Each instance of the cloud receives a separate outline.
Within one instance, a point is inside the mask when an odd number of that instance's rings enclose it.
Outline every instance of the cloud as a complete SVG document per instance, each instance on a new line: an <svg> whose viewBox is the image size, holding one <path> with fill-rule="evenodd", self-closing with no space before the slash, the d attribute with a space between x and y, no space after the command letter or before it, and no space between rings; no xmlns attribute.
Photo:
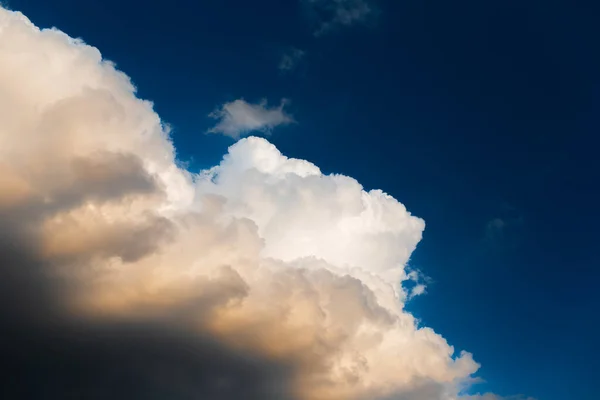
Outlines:
<svg viewBox="0 0 600 400"><path fill-rule="evenodd" d="M376 9L371 0L304 0L309 7L318 22L318 27L314 32L317 37L342 26L349 26L366 22L375 16Z"/></svg>
<svg viewBox="0 0 600 400"><path fill-rule="evenodd" d="M414 269L407 273L408 278L405 285L406 289L407 287L408 299L411 299L417 296L425 294L427 287L426 283L430 283L431 279L420 271Z"/></svg>
<svg viewBox="0 0 600 400"><path fill-rule="evenodd" d="M24 15L0 8L0 203L0 327L3 331L1 368L10 372L10 384L1 389L4 398L129 398L209 399L354 400L372 399L453 400L479 367L470 354L456 350L430 328L423 327L403 308L411 294L399 283L413 279L405 265L421 238L425 223L392 197L379 190L365 190L356 180L339 174L325 175L311 162L284 157L269 141L254 137L243 139L231 146L219 165L195 175L178 167L168 129L153 110L151 103L138 99L130 79L102 58L98 50L55 30L39 30ZM234 113L225 115L220 124L240 127Z"/></svg>
<svg viewBox="0 0 600 400"><path fill-rule="evenodd" d="M279 71L288 72L296 68L299 62L305 57L306 53L302 50L295 48L291 48L284 53L282 57L278 66Z"/></svg>
<svg viewBox="0 0 600 400"><path fill-rule="evenodd" d="M218 120L218 123L207 132L212 133L219 133L236 139L251 132L259 131L268 133L274 128L281 125L286 125L294 122L294 119L283 110L287 102L283 99L278 107L268 107L266 99L256 104L249 103L242 99L239 99L234 101L224 104L210 114L211 118Z"/></svg>

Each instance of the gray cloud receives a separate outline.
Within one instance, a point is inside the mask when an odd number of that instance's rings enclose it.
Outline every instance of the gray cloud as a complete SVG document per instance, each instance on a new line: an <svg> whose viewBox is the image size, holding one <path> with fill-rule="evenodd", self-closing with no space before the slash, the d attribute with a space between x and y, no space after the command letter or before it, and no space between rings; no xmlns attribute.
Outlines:
<svg viewBox="0 0 600 400"><path fill-rule="evenodd" d="M135 400L159 399L188 400L197 399L232 400L242 398L252 400L272 399L279 400L292 400L296 398L290 391L291 366L264 359L255 355L234 350L210 337L204 337L191 329L175 325L169 320L154 319L150 321L104 320L84 321L65 318L63 314L60 320L49 321L4 319L0 320L3 336L0 350L3 356L0 363L3 368L5 384L0 389L0 397L10 399L66 399L79 398L92 399L123 398ZM29 301L36 300L37 295L31 295Z"/></svg>
<svg viewBox="0 0 600 400"><path fill-rule="evenodd" d="M243 135L257 131L268 133L277 126L286 125L294 122L294 119L283 110L287 102L284 99L278 107L268 107L266 99L256 104L249 103L242 99L238 99L224 104L208 116L218 121L216 125L207 132L212 133L217 133L237 139Z"/></svg>

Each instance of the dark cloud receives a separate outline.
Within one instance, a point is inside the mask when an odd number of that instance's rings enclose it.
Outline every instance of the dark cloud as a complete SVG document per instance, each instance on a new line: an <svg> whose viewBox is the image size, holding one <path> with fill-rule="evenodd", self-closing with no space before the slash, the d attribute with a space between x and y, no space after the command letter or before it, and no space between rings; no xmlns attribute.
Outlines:
<svg viewBox="0 0 600 400"><path fill-rule="evenodd" d="M174 400L201 399L214 400L242 399L292 399L289 389L290 367L270 361L255 355L233 350L214 339L180 323L176 319L165 316L148 319L128 320L74 317L67 312L63 303L63 291L70 290L67 281L45 275L46 264L36 258L27 246L16 246L5 234L0 239L0 269L3 278L0 282L0 329L2 336L0 343L0 366L3 372L3 384L0 389L0 398L9 399L145 399L170 399Z"/></svg>
<svg viewBox="0 0 600 400"><path fill-rule="evenodd" d="M3 192L0 199L0 212L9 213L15 217L32 220L50 216L61 211L75 208L89 201L100 203L123 200L131 196L146 195L164 196L164 190L153 176L148 173L139 157L132 154L99 151L85 157L81 156L57 160L52 157L42 161L33 159L22 163L19 167L20 171L0 163L0 172L4 175L0 182L0 188ZM11 192L19 195L18 201L9 201Z"/></svg>
<svg viewBox="0 0 600 400"><path fill-rule="evenodd" d="M40 330L13 328L12 334L4 335L0 348L2 352L2 365L7 384L0 390L3 399L103 399L112 398L135 399L171 399L175 400L194 399L257 399L291 399L286 387L288 374L286 367L228 349L214 340L189 334L174 327L155 322L146 324L122 322L84 323L64 323L57 326L44 327Z"/></svg>
<svg viewBox="0 0 600 400"><path fill-rule="evenodd" d="M86 290L86 282L80 279L91 273L89 261L94 257L119 257L125 262L132 262L156 251L161 242L169 238L171 226L164 218L149 216L144 220L111 226L94 223L94 233L84 229L78 234L77 221L64 222L54 235L60 243L62 231L75 231L59 248L69 248L78 236L86 244L75 250L47 256L38 225L65 209L75 207L85 201L94 203L119 200L131 193L153 193L157 187L134 157L118 154L100 154L95 158L75 159L73 173L57 193L55 204L33 196L0 209L0 306L0 367L3 372L0 398L7 399L169 399L175 400L294 399L289 392L292 370L290 366L228 347L196 327L183 324L181 313L195 313L195 320L202 320L202 313L220 299L243 295L245 288L242 284L209 286L198 296L193 305L183 305L165 315L105 319L97 316L87 317L73 314L69 308L69 301L77 291ZM231 276L227 276L227 281L237 282ZM201 308L199 301L208 304Z"/></svg>
<svg viewBox="0 0 600 400"><path fill-rule="evenodd" d="M140 158L132 154L104 152L97 152L91 156L74 158L72 162L72 168L73 180L69 187L78 190L72 194L78 199L91 198L105 201L113 199L120 199L127 195L142 194L148 194L161 191L157 181L146 171Z"/></svg>

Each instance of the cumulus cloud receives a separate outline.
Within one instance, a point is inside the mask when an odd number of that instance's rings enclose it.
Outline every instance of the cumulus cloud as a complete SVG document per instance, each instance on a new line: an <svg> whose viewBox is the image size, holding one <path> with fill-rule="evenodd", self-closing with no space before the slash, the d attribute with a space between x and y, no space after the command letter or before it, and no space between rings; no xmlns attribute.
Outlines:
<svg viewBox="0 0 600 400"><path fill-rule="evenodd" d="M411 295L400 283L415 278L406 266L423 233L424 221L410 214L400 202L379 190L366 191L356 180L339 174L326 175L310 162L285 157L269 141L251 136L232 145L220 164L195 175L178 167L169 132L148 102L138 99L129 78L103 59L98 50L57 30L40 30L21 14L0 8L0 270L0 316L2 365L13 383L2 388L2 398L117 398L146 399L154 395L176 400L196 399L360 400L364 399L453 400L479 367L470 354L456 350L430 328L420 326L403 305ZM275 122L248 122L229 107L219 124L224 133L259 128ZM241 104L242 115L257 112Z"/></svg>
<svg viewBox="0 0 600 400"><path fill-rule="evenodd" d="M371 0L304 0L309 7L318 22L318 26L314 34L319 36L341 26L350 26L359 23L364 23L375 15L376 10Z"/></svg>
<svg viewBox="0 0 600 400"><path fill-rule="evenodd" d="M291 48L283 54L279 64L278 69L283 72L288 72L296 68L298 64L306 55L305 51L295 48Z"/></svg>
<svg viewBox="0 0 600 400"><path fill-rule="evenodd" d="M251 132L258 131L268 133L274 128L281 125L286 125L294 122L294 119L283 110L287 102L283 99L278 107L268 107L266 99L256 104L249 103L242 99L238 99L224 104L210 114L211 118L218 120L217 124L207 132L212 133L217 133L237 139Z"/></svg>

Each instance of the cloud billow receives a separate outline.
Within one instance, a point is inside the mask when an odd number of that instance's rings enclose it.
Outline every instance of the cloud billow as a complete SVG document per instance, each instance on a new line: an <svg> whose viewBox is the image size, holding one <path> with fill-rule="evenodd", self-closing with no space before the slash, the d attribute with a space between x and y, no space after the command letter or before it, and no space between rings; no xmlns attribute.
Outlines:
<svg viewBox="0 0 600 400"><path fill-rule="evenodd" d="M0 363L12 383L0 389L3 398L131 398L207 399L354 400L373 399L454 400L479 367L468 352L456 353L443 337L418 323L403 306L411 294L398 283L415 278L406 265L420 239L426 224L392 197L379 190L366 190L350 176L324 174L309 161L287 158L265 139L250 136L232 145L219 164L196 175L178 167L169 132L149 102L138 99L129 78L102 59L98 50L57 30L40 30L21 14L0 8L0 245L0 326L3 332ZM215 131L236 137L251 130L268 129L291 121L281 106L273 109L239 100L221 108Z"/></svg>

